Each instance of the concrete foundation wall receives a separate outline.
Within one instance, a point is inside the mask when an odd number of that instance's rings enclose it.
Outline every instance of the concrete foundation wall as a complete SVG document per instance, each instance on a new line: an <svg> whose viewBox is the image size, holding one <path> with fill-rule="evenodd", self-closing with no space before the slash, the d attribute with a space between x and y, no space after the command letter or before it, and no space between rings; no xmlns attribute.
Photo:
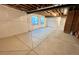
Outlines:
<svg viewBox="0 0 79 59"><path fill-rule="evenodd" d="M45 25L41 25L41 24L33 26L31 22L31 17L34 16L38 16L38 17L40 21L40 17L43 15L33 14L27 14L26 12L15 9L7 6L1 5L0 6L0 38L2 38L15 35L20 34L26 32L31 31L38 28L45 27ZM33 27L34 27L34 28L33 29Z"/></svg>
<svg viewBox="0 0 79 59"><path fill-rule="evenodd" d="M64 17L49 17L45 18L47 19L47 26L52 28L54 30L59 29L60 26L60 30L64 30L65 20L66 20L66 16Z"/></svg>
<svg viewBox="0 0 79 59"><path fill-rule="evenodd" d="M27 23L27 14L25 12L18 10L17 10L13 8L8 7L3 5L0 5L0 38L6 37L18 34L26 32L28 32Z"/></svg>

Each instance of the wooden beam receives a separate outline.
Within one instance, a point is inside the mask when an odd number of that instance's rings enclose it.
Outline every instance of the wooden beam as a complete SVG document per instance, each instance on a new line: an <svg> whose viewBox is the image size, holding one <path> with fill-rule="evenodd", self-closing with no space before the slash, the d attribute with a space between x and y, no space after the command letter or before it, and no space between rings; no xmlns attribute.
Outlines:
<svg viewBox="0 0 79 59"><path fill-rule="evenodd" d="M15 9L17 9L23 11L23 9L18 7L19 6L15 5L7 4L8 5L4 5Z"/></svg>
<svg viewBox="0 0 79 59"><path fill-rule="evenodd" d="M41 8L36 10L29 11L26 13L31 13L38 12L42 11L49 10L57 8L61 8L74 6L79 6L79 5L76 5L72 4L74 5L70 4L63 4L65 5L61 5L51 6L45 8Z"/></svg>
<svg viewBox="0 0 79 59"><path fill-rule="evenodd" d="M37 7L33 5L35 4L30 4L28 5L34 8L35 8Z"/></svg>
<svg viewBox="0 0 79 59"><path fill-rule="evenodd" d="M30 10L34 10L36 8L34 8L28 4L22 5L27 8L26 9Z"/></svg>

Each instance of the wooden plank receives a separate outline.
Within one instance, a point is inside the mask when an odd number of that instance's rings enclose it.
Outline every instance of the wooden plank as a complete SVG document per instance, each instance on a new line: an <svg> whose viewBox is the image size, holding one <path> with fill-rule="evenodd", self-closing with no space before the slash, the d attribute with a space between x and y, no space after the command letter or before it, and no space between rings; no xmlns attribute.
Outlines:
<svg viewBox="0 0 79 59"><path fill-rule="evenodd" d="M79 10L74 11L76 12L74 16L73 24L72 25L72 29L73 35L76 35L74 36L79 37Z"/></svg>
<svg viewBox="0 0 79 59"><path fill-rule="evenodd" d="M65 34L66 33L70 33L71 31L72 24L75 12L74 10L70 11L69 10L67 17L64 29Z"/></svg>

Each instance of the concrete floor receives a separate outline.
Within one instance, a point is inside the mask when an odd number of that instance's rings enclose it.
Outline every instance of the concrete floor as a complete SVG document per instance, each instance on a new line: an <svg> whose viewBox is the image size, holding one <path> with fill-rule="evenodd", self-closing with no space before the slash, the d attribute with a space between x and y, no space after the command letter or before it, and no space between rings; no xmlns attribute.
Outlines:
<svg viewBox="0 0 79 59"><path fill-rule="evenodd" d="M14 36L1 39L0 40L0 52L1 56L3 54L10 54L8 55L13 54L11 55L15 54L13 55L20 55L18 54L25 55L41 55L39 54L44 55L52 55L57 54L55 55L66 54L79 54L79 40L72 36L68 34L63 33L63 31L53 30L51 30L53 29L48 27L46 28L42 28L38 30L34 30L33 32L25 33L17 35Z"/></svg>
<svg viewBox="0 0 79 59"><path fill-rule="evenodd" d="M69 55L75 54L79 54L79 40L72 36L72 35L64 33L63 31L64 25L65 22L63 20L65 19L63 18L64 19L60 21L63 21L58 25L59 22L56 21L56 19L60 19L61 18L53 18L55 19L50 18L50 20L48 17L49 21L48 22L49 26L45 28L41 28L33 31L31 32L19 34L14 36L0 39L0 54L2 55L6 54L4 55L62 55L60 54L64 55L68 54Z"/></svg>

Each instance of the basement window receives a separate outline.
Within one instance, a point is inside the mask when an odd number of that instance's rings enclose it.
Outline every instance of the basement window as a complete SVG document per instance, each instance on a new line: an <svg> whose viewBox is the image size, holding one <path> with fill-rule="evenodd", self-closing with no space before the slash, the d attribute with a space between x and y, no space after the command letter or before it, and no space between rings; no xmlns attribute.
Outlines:
<svg viewBox="0 0 79 59"><path fill-rule="evenodd" d="M32 16L32 25L38 25L38 17L36 16Z"/></svg>
<svg viewBox="0 0 79 59"><path fill-rule="evenodd" d="M42 16L40 22L42 24L44 24L44 16Z"/></svg>

